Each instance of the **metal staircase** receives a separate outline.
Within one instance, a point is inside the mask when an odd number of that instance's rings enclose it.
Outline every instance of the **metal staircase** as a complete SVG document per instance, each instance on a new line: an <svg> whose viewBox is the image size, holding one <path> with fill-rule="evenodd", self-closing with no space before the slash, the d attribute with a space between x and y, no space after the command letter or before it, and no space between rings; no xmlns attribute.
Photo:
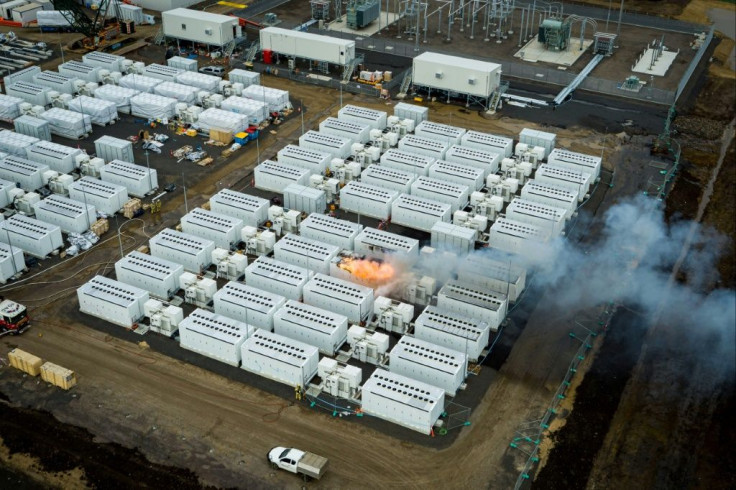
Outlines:
<svg viewBox="0 0 736 490"><path fill-rule="evenodd" d="M155 45L159 45L163 44L165 40L165 36L163 30L163 28L159 28L153 39L153 44Z"/></svg>
<svg viewBox="0 0 736 490"><path fill-rule="evenodd" d="M488 107L488 113L495 113L501 100L502 96L506 91L509 87L509 81L502 81L497 90L493 94Z"/></svg>
<svg viewBox="0 0 736 490"><path fill-rule="evenodd" d="M350 81L353 73L357 65L364 61L364 57L361 55L357 55L349 64L345 65L342 77L342 81L346 83Z"/></svg>
<svg viewBox="0 0 736 490"><path fill-rule="evenodd" d="M254 60L259 50L260 46L259 41L254 41L250 46L245 56L244 60L246 64L252 63Z"/></svg>
<svg viewBox="0 0 736 490"><path fill-rule="evenodd" d="M412 81L412 75L413 71L410 67L406 72L402 81L399 89L398 98L405 98L407 94Z"/></svg>

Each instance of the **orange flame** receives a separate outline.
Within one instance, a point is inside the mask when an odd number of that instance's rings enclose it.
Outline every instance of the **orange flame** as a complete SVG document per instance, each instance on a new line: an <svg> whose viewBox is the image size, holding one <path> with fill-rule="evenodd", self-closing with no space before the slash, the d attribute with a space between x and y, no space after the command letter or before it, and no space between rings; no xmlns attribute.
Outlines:
<svg viewBox="0 0 736 490"><path fill-rule="evenodd" d="M345 258L338 264L340 268L349 272L357 278L369 283L376 284L381 284L390 281L394 276L396 271L393 266L385 262L367 259Z"/></svg>

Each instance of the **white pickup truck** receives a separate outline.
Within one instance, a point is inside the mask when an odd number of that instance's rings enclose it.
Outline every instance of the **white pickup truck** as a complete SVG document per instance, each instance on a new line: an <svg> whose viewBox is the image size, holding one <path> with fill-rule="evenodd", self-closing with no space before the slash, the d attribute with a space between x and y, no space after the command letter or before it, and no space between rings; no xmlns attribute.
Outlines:
<svg viewBox="0 0 736 490"><path fill-rule="evenodd" d="M301 474L306 479L310 478L319 479L324 473L328 463L327 458L293 448L275 447L268 452L268 459L274 468L279 468L297 474Z"/></svg>

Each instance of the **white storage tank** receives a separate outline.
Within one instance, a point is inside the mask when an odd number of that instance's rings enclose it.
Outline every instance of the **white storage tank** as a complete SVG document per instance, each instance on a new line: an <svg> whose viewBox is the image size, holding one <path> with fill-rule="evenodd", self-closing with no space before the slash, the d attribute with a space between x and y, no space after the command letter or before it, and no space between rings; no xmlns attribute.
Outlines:
<svg viewBox="0 0 736 490"><path fill-rule="evenodd" d="M419 137L441 141L445 141L453 145L459 144L463 135L467 132L465 129L444 124L428 121L423 121L415 126L414 134Z"/></svg>
<svg viewBox="0 0 736 490"><path fill-rule="evenodd" d="M176 99L148 93L142 93L130 98L131 110L131 115L142 117L148 119L169 119L174 117L175 113L175 107L178 101Z"/></svg>
<svg viewBox="0 0 736 490"><path fill-rule="evenodd" d="M82 56L82 60L85 64L99 67L114 72L112 71L122 72L122 63L125 57L97 51L92 51Z"/></svg>
<svg viewBox="0 0 736 490"><path fill-rule="evenodd" d="M167 60L167 66L180 69L187 71L198 72L198 63L196 59L185 58L180 56L173 56Z"/></svg>
<svg viewBox="0 0 736 490"><path fill-rule="evenodd" d="M277 159L279 163L290 165L307 169L314 175L324 175L327 168L333 157L331 153L309 149L294 145L288 145L277 152Z"/></svg>
<svg viewBox="0 0 736 490"><path fill-rule="evenodd" d="M467 131L461 139L461 146L489 152L500 153L504 158L511 157L513 153L513 139L506 137L475 131Z"/></svg>
<svg viewBox="0 0 736 490"><path fill-rule="evenodd" d="M155 86L163 82L161 79L151 77L138 74L129 74L122 77L118 83L119 86L125 88L135 90L142 93L152 93ZM99 89L98 90L104 88L104 86ZM95 94L97 96L96 91Z"/></svg>
<svg viewBox="0 0 736 490"><path fill-rule="evenodd" d="M116 159L111 161L100 170L100 177L103 181L124 186L126 187L129 195L136 197L142 198L151 193L158 188L157 170L132 163Z"/></svg>
<svg viewBox="0 0 736 490"><path fill-rule="evenodd" d="M353 222L332 217L324 214L316 213L312 213L306 219L302 221L299 227L299 232L301 236L337 246L341 249L346 250L353 250L355 239L363 229L362 225Z"/></svg>
<svg viewBox="0 0 736 490"><path fill-rule="evenodd" d="M62 232L67 233L85 233L97 219L95 207L60 195L52 194L41 201L33 205L36 218L47 223L59 226Z"/></svg>
<svg viewBox="0 0 736 490"><path fill-rule="evenodd" d="M437 297L437 307L448 310L485 321L493 332L497 331L506 316L508 305L508 297L504 294L492 291L476 286L464 284L454 281L448 281L440 290Z"/></svg>
<svg viewBox="0 0 736 490"><path fill-rule="evenodd" d="M317 347L321 353L330 356L334 356L347 339L348 317L317 307L289 300L274 314L274 333Z"/></svg>
<svg viewBox="0 0 736 490"><path fill-rule="evenodd" d="M286 302L286 297L235 281L230 281L213 295L214 312L248 324L258 329L264 329L270 331L274 331L274 315Z"/></svg>
<svg viewBox="0 0 736 490"><path fill-rule="evenodd" d="M437 221L431 229L431 247L439 250L448 251L463 255L472 252L475 248L478 233L475 229Z"/></svg>
<svg viewBox="0 0 736 490"><path fill-rule="evenodd" d="M370 132L372 128L368 123L361 123L344 120L332 117L328 117L319 124L319 132L322 133L348 138L354 143L359 143L364 144L370 141Z"/></svg>
<svg viewBox="0 0 736 490"><path fill-rule="evenodd" d="M378 186L383 188L405 193L410 193L412 185L417 178L417 174L407 171L399 170L381 165L372 164L362 171L360 179L362 183Z"/></svg>
<svg viewBox="0 0 736 490"><path fill-rule="evenodd" d="M537 255L541 247L549 240L549 233L541 227L505 218L498 217L490 228L489 241L490 246L501 251L520 255L530 257Z"/></svg>
<svg viewBox="0 0 736 490"><path fill-rule="evenodd" d="M444 310L434 306L427 306L414 323L414 339L422 340L445 348L464 353L470 362L477 362L488 344L490 335L490 328L487 323L479 319L462 315L448 310Z"/></svg>
<svg viewBox="0 0 736 490"><path fill-rule="evenodd" d="M467 371L467 357L464 353L428 342L420 339L403 336L389 354L389 371L442 388L448 396L455 396L464 382Z"/></svg>
<svg viewBox="0 0 736 490"><path fill-rule="evenodd" d="M401 225L410 228L427 232L431 231L433 225L438 221L451 222L452 216L451 205L430 199L405 194L401 194L392 204L391 217L392 223Z"/></svg>
<svg viewBox="0 0 736 490"><path fill-rule="evenodd" d="M253 327L244 323L198 308L187 317L179 323L179 334L181 347L238 368L241 358L241 351L244 341L252 335L254 331Z"/></svg>
<svg viewBox="0 0 736 490"><path fill-rule="evenodd" d="M148 291L152 296L166 300L170 298L180 289L179 280L184 271L183 266L177 263L161 258L142 253L137 251L133 251L115 263L115 271L117 280Z"/></svg>
<svg viewBox="0 0 736 490"><path fill-rule="evenodd" d="M593 177L589 173L571 169L570 168L554 166L549 164L540 165L535 174L535 181L542 183L550 184L569 189L578 193L578 201L582 202L590 192L590 187Z"/></svg>
<svg viewBox="0 0 736 490"><path fill-rule="evenodd" d="M318 273L304 286L303 295L305 303L344 315L352 322L357 323L369 320L373 312L374 293L372 288L360 285L324 274Z"/></svg>
<svg viewBox="0 0 736 490"><path fill-rule="evenodd" d="M429 168L428 176L433 178L450 182L466 185L473 191L481 190L485 185L485 171L477 167L444 161L438 161Z"/></svg>
<svg viewBox="0 0 736 490"><path fill-rule="evenodd" d="M99 87L94 93L94 97L100 99L116 103L117 111L120 113L130 114L131 106L131 99L135 96L141 93L141 91L131 88L107 84Z"/></svg>
<svg viewBox="0 0 736 490"><path fill-rule="evenodd" d="M255 187L259 189L278 193L282 193L284 188L291 183L296 183L302 185L308 185L311 173L308 169L267 160L257 166L254 171Z"/></svg>
<svg viewBox="0 0 736 490"><path fill-rule="evenodd" d="M44 71L33 76L33 83L39 85L44 86L61 93L74 94L75 92L74 82L78 77L71 77L59 74L59 73L51 71Z"/></svg>
<svg viewBox="0 0 736 490"><path fill-rule="evenodd" d="M100 82L100 75L101 67L77 61L69 61L58 65L57 69L60 74L67 77L85 80L87 82Z"/></svg>
<svg viewBox="0 0 736 490"><path fill-rule="evenodd" d="M242 369L290 386L305 388L317 373L317 367L319 360L319 353L317 347L270 332L263 330L258 330L242 344Z"/></svg>
<svg viewBox="0 0 736 490"><path fill-rule="evenodd" d="M0 131L0 152L21 157L26 157L27 148L40 141L38 138L17 133L10 130L4 129Z"/></svg>
<svg viewBox="0 0 736 490"><path fill-rule="evenodd" d="M448 150L445 156L445 161L479 168L484 171L484 179L490 174L494 174L498 172L502 158L501 154L496 152L480 150L457 145L453 145Z"/></svg>
<svg viewBox="0 0 736 490"><path fill-rule="evenodd" d="M236 68L232 70L228 73L228 80L233 83L239 83L243 84L243 87L247 87L251 85L260 85L260 73L253 71L245 70Z"/></svg>
<svg viewBox="0 0 736 490"><path fill-rule="evenodd" d="M419 256L419 241L415 239L378 229L365 227L355 239L354 244L354 249L355 253L368 255L379 258L389 258L394 257L403 262L412 264L418 260Z"/></svg>
<svg viewBox="0 0 736 490"><path fill-rule="evenodd" d="M6 243L15 247L19 247L27 254L43 259L56 250L63 247L63 241L60 227L56 225L51 224L19 214L15 214L6 220L0 222L0 242Z"/></svg>
<svg viewBox="0 0 736 490"><path fill-rule="evenodd" d="M181 264L185 270L197 274L199 274L208 267L212 263L211 255L215 245L213 241L200 238L195 236L169 229L164 229L155 236L150 239L149 243L151 255L162 258Z"/></svg>
<svg viewBox="0 0 736 490"><path fill-rule="evenodd" d="M325 274L329 274L330 261L336 256L340 249L337 246L306 238L290 233L281 238L274 246L274 257L278 260L291 264L309 269L315 272Z"/></svg>
<svg viewBox="0 0 736 490"><path fill-rule="evenodd" d="M213 241L216 246L229 250L233 249L241 240L241 231L244 225L242 220L218 213L200 208L195 208L181 218L182 231L189 234Z"/></svg>
<svg viewBox="0 0 736 490"><path fill-rule="evenodd" d="M86 175L69 186L69 197L77 201L93 205L98 211L109 215L113 215L123 208L124 204L129 200L128 196L127 189L123 186L102 181Z"/></svg>
<svg viewBox="0 0 736 490"><path fill-rule="evenodd" d="M577 210L578 204L578 193L568 188L561 187L557 185L546 184L535 180L529 180L521 190L520 196L525 199L554 207L558 207L565 210L565 217L569 220Z"/></svg>
<svg viewBox="0 0 736 490"><path fill-rule="evenodd" d="M48 93L52 91L52 89L46 86L35 83L32 81L21 81L15 82L10 85L5 84L5 91L7 95L23 99L26 102L36 106L41 106L43 107L50 103Z"/></svg>
<svg viewBox="0 0 736 490"><path fill-rule="evenodd" d="M466 185L429 177L420 176L412 183L410 192L412 196L425 198L444 203L450 204L452 213L466 207L469 200L470 188Z"/></svg>
<svg viewBox="0 0 736 490"><path fill-rule="evenodd" d="M129 328L144 318L144 305L149 299L149 293L144 290L103 276L97 275L77 289L77 294L81 312L91 315L122 327Z"/></svg>
<svg viewBox="0 0 736 490"><path fill-rule="evenodd" d="M382 130L386 128L387 124L387 114L386 112L348 104L342 107L338 112L338 119L345 121L369 125L373 129L377 129Z"/></svg>
<svg viewBox="0 0 736 490"><path fill-rule="evenodd" d="M142 75L158 79L164 81L176 81L177 75L184 73L186 72L182 69L158 64L149 64L144 69Z"/></svg>
<svg viewBox="0 0 736 490"><path fill-rule="evenodd" d="M440 160L444 159L445 154L450 145L448 142L435 139L421 137L414 135L407 135L399 141L398 149L402 151L431 157Z"/></svg>
<svg viewBox="0 0 736 490"><path fill-rule="evenodd" d="M424 155L420 155L410 152L390 149L381 156L381 165L387 167L420 175L425 176L429 175L429 169L437 160L436 158Z"/></svg>
<svg viewBox="0 0 736 490"><path fill-rule="evenodd" d="M520 132L519 139L520 143L529 145L529 147L541 147L545 150L543 159L546 159L555 147L556 145L556 134L527 128L525 128Z"/></svg>
<svg viewBox="0 0 736 490"><path fill-rule="evenodd" d="M246 268L245 275L245 280L248 285L266 291L280 295L288 299L297 301L301 301L303 296L303 287L309 280L313 274L309 269L297 266L264 256L260 256Z"/></svg>
<svg viewBox="0 0 736 490"><path fill-rule="evenodd" d="M548 164L560 167L563 167L591 174L594 181L599 179L602 165L602 158L596 156L573 152L555 147L550 153L547 158Z"/></svg>
<svg viewBox="0 0 736 490"><path fill-rule="evenodd" d="M532 201L522 198L514 198L507 207L505 214L508 219L530 224L535 225L546 231L552 239L563 234L566 222L564 209L550 206Z"/></svg>
<svg viewBox="0 0 736 490"><path fill-rule="evenodd" d="M0 163L0 178L17 183L24 191L34 191L44 186L43 177L44 173L49 171L49 167L41 163L36 163L30 160L12 155L7 155Z"/></svg>
<svg viewBox="0 0 736 490"><path fill-rule="evenodd" d="M381 187L354 181L351 181L343 187L340 193L340 208L346 211L383 220L388 219L391 215L391 211L392 203L399 197L399 192Z"/></svg>
<svg viewBox="0 0 736 490"><path fill-rule="evenodd" d="M310 130L303 134L299 139L299 146L308 149L316 151L328 152L334 157L346 159L351 153L351 146L353 142L348 138L325 134Z"/></svg>
<svg viewBox="0 0 736 490"><path fill-rule="evenodd" d="M21 248L15 246L11 247L10 245L0 242L0 283L5 284L9 279L25 270L26 266L23 251Z"/></svg>
<svg viewBox="0 0 736 490"><path fill-rule="evenodd" d="M16 133L25 135L37 138L41 140L50 141L51 137L50 124L46 120L28 115L23 115L14 119L14 126Z"/></svg>
<svg viewBox="0 0 736 490"><path fill-rule="evenodd" d="M510 302L516 302L524 290L526 283L526 270L518 264L519 260L510 255L505 257L501 254L493 254L485 252L482 254L478 253L468 255L459 265L457 269L457 277L459 282L475 285L493 291L499 292L508 296Z"/></svg>
<svg viewBox="0 0 736 490"><path fill-rule="evenodd" d="M80 156L85 155L81 149L59 144L49 141L40 141L26 148L26 157L34 162L43 163L49 166L51 170L61 173L67 174L72 172L77 166L77 161Z"/></svg>
<svg viewBox="0 0 736 490"><path fill-rule="evenodd" d="M245 226L250 226L257 227L264 223L268 217L268 210L270 203L268 200L240 192L234 191L230 189L223 189L211 197L209 201L211 211L233 217L242 220Z"/></svg>
<svg viewBox="0 0 736 490"><path fill-rule="evenodd" d="M394 115L402 119L408 119L414 121L415 125L424 121L428 120L429 109L426 107L410 104L403 102L399 102L394 107Z"/></svg>
<svg viewBox="0 0 736 490"><path fill-rule="evenodd" d="M123 162L135 163L132 142L130 141L105 135L95 140L95 152L97 157L101 158L107 162L111 162L114 160L119 160Z"/></svg>

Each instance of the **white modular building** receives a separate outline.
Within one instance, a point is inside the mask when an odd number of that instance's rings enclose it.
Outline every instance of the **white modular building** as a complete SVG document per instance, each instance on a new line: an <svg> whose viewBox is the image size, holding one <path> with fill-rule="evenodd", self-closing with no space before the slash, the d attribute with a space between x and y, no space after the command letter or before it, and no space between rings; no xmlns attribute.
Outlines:
<svg viewBox="0 0 736 490"><path fill-rule="evenodd" d="M487 254L470 254L460 263L457 269L457 278L459 282L478 286L507 295L510 302L515 302L525 289L526 281L526 270L517 264L518 260L511 256L504 257Z"/></svg>
<svg viewBox="0 0 736 490"><path fill-rule="evenodd" d="M436 222L431 229L431 247L435 249L462 254L467 254L473 251L478 237L478 231L472 228L465 227L443 222Z"/></svg>
<svg viewBox="0 0 736 490"><path fill-rule="evenodd" d="M307 218L300 223L299 232L302 237L334 245L344 250L353 250L355 239L363 229L362 225L353 222L332 217L324 214L316 213L311 213Z"/></svg>
<svg viewBox="0 0 736 490"><path fill-rule="evenodd" d="M13 122L14 128L17 133L37 138L41 140L51 141L51 134L49 122L43 119L27 115L23 115L19 117L15 117Z"/></svg>
<svg viewBox="0 0 736 490"><path fill-rule="evenodd" d="M317 347L321 353L330 356L334 356L338 350L347 340L348 317L317 307L289 300L274 314L274 333Z"/></svg>
<svg viewBox="0 0 736 490"><path fill-rule="evenodd" d="M437 306L472 318L476 318L486 322L492 331L496 332L506 316L508 305L508 297L504 294L493 291L489 291L481 287L465 284L455 281L449 281L440 289L437 299Z"/></svg>
<svg viewBox="0 0 736 490"><path fill-rule="evenodd" d="M520 222L535 225L546 231L552 239L563 234L566 222L564 209L550 206L522 198L514 198L507 207L505 213L505 218Z"/></svg>
<svg viewBox="0 0 736 490"><path fill-rule="evenodd" d="M364 144L370 141L370 132L372 128L368 123L359 123L340 119L332 117L328 117L319 124L319 131L320 133L333 135L348 138L354 143L359 143Z"/></svg>
<svg viewBox="0 0 736 490"><path fill-rule="evenodd" d="M494 174L498 172L502 158L502 154L491 151L486 151L457 145L453 145L448 150L445 156L445 161L483 169L484 173L484 178L490 174Z"/></svg>
<svg viewBox="0 0 736 490"><path fill-rule="evenodd" d="M417 178L417 174L380 165L372 164L361 172L360 182L404 193L410 193L412 185Z"/></svg>
<svg viewBox="0 0 736 490"><path fill-rule="evenodd" d="M440 160L444 159L444 157L450 145L447 141L416 136L410 134L401 139L398 145L398 149L405 152L428 156Z"/></svg>
<svg viewBox="0 0 736 490"><path fill-rule="evenodd" d="M389 354L389 371L442 388L448 396L454 396L464 382L467 370L467 356L462 352L437 345L421 339L403 336Z"/></svg>
<svg viewBox="0 0 736 490"><path fill-rule="evenodd" d="M58 226L65 233L85 233L97 219L95 207L57 194L51 194L43 200L33 205L36 218L41 221Z"/></svg>
<svg viewBox="0 0 736 490"><path fill-rule="evenodd" d="M0 284L6 284L7 280L26 269L26 266L23 251L21 248L15 246L11 247L11 246L0 241Z"/></svg>
<svg viewBox="0 0 736 490"><path fill-rule="evenodd" d="M119 185L106 182L86 175L69 186L69 197L74 200L95 206L96 210L109 215L113 215L123 208L124 204L129 200L127 190L124 186Z"/></svg>
<svg viewBox="0 0 736 490"><path fill-rule="evenodd" d="M16 183L24 190L28 192L37 190L43 186L43 174L50 170L47 165L40 163L36 163L30 160L12 155L9 155L0 161L0 178Z"/></svg>
<svg viewBox="0 0 736 490"><path fill-rule="evenodd" d="M238 18L234 16L230 16L183 8L174 8L170 10L162 10L162 28L165 36L214 46L224 46L241 35ZM173 0L168 1L173 4Z"/></svg>
<svg viewBox="0 0 736 490"><path fill-rule="evenodd" d="M115 269L117 280L148 291L152 296L166 300L172 297L180 288L179 279L184 271L183 266L172 261L134 251L116 262Z"/></svg>
<svg viewBox="0 0 736 490"><path fill-rule="evenodd" d="M414 86L425 87L431 91L433 89L451 94L458 94L483 99L489 99L494 92L498 90L501 80L502 65L483 61L431 52L425 52L413 58L412 82Z"/></svg>
<svg viewBox="0 0 736 490"><path fill-rule="evenodd" d="M511 157L513 153L513 139L506 137L471 130L465 133L461 139L461 145L464 147L485 151L499 153L505 158Z"/></svg>
<svg viewBox="0 0 736 490"><path fill-rule="evenodd" d="M230 281L213 295L213 299L215 312L228 317L248 324L258 329L264 329L270 331L274 331L274 314L283 307L287 300L284 296L265 291L249 285L234 281Z"/></svg>
<svg viewBox="0 0 736 490"><path fill-rule="evenodd" d="M360 233L354 240L354 251L359 254L364 254L380 258L386 258L395 257L403 262L412 263L416 262L419 257L419 241L415 239L378 229L366 227Z"/></svg>
<svg viewBox="0 0 736 490"><path fill-rule="evenodd" d="M429 173L429 169L437 160L436 158L424 155L419 155L415 153L394 149L390 149L381 156L380 165L402 171L411 172L417 175L427 176Z"/></svg>
<svg viewBox="0 0 736 490"><path fill-rule="evenodd" d="M565 210L565 217L569 220L577 210L578 204L578 193L573 190L555 185L543 183L535 180L530 180L522 187L520 195L524 199L545 204L549 206L561 208Z"/></svg>
<svg viewBox="0 0 736 490"><path fill-rule="evenodd" d="M311 130L303 134L299 139L299 146L310 150L327 152L335 157L344 159L351 155L351 147L353 142L349 138L321 133Z"/></svg>
<svg viewBox="0 0 736 490"><path fill-rule="evenodd" d="M242 346L246 339L250 337L254 331L252 326L230 318L198 308L180 322L178 327L181 347L236 367L240 366Z"/></svg>
<svg viewBox="0 0 736 490"><path fill-rule="evenodd" d="M429 177L419 176L411 185L411 196L421 197L444 203L450 204L452 213L466 207L469 200L470 188L466 185Z"/></svg>
<svg viewBox="0 0 736 490"><path fill-rule="evenodd" d="M443 412L445 392L441 388L394 373L377 368L362 386L362 403L361 408L364 413L380 418L428 435L433 431L433 427Z"/></svg>
<svg viewBox="0 0 736 490"><path fill-rule="evenodd" d="M452 219L452 209L451 205L438 201L406 194L401 194L392 204L391 217L392 223L398 224L406 227L423 231L430 232L434 224L440 221L449 223Z"/></svg>
<svg viewBox="0 0 736 490"><path fill-rule="evenodd" d="M555 147L556 145L556 134L527 128L525 128L520 132L519 141L520 143L528 145L530 147L543 147L545 151L543 159L546 159Z"/></svg>
<svg viewBox="0 0 736 490"><path fill-rule="evenodd" d="M311 175L311 171L304 168L272 161L266 159L254 169L255 187L259 189L279 193L283 193L284 188L292 183L303 185L309 185L309 179Z"/></svg>
<svg viewBox="0 0 736 490"><path fill-rule="evenodd" d="M324 274L317 273L303 288L303 297L305 303L344 315L352 322L357 323L369 320L373 312L374 292L372 288L360 285Z"/></svg>
<svg viewBox="0 0 736 490"><path fill-rule="evenodd" d="M252 85L260 85L260 73L253 71L245 70L236 68L232 70L228 73L228 80L233 83L241 83L245 87Z"/></svg>
<svg viewBox="0 0 736 490"><path fill-rule="evenodd" d="M600 157L574 152L558 148L554 148L549 154L547 158L548 165L563 167L591 174L594 181L599 179L602 165L602 158Z"/></svg>
<svg viewBox="0 0 736 490"><path fill-rule="evenodd" d="M33 83L39 85L44 86L61 93L71 94L75 93L74 81L76 80L76 77L68 77L52 71L43 71L33 76Z"/></svg>
<svg viewBox="0 0 736 490"><path fill-rule="evenodd" d="M174 82L178 74L185 73L182 69L154 63L146 66L143 71L142 75L161 80L165 82Z"/></svg>
<svg viewBox="0 0 736 490"><path fill-rule="evenodd" d="M174 117L177 100L173 98L166 97L144 92L130 98L130 113L132 115L148 119L169 119Z"/></svg>
<svg viewBox="0 0 736 490"><path fill-rule="evenodd" d="M294 145L288 145L277 152L277 159L279 163L285 164L307 169L314 175L324 175L327 168L333 158L332 154L325 151L319 151Z"/></svg>
<svg viewBox="0 0 736 490"><path fill-rule="evenodd" d="M14 247L18 247L28 254L43 259L56 250L63 247L63 240L60 227L56 225L51 224L19 214L15 214L4 221L0 221L0 242L6 243Z"/></svg>
<svg viewBox="0 0 736 490"><path fill-rule="evenodd" d="M142 198L153 191L158 188L157 170L119 160L113 160L100 169L100 177L103 181L123 186L127 189L129 195L136 197Z"/></svg>
<svg viewBox="0 0 736 490"><path fill-rule="evenodd" d="M433 122L426 120L428 121L423 121L416 125L414 132L416 136L429 139L448 142L452 145L456 145L460 143L462 137L467 131L463 128Z"/></svg>
<svg viewBox="0 0 736 490"><path fill-rule="evenodd" d="M383 220L388 219L391 215L391 209L393 201L399 196L399 192L381 187L355 181L351 181L343 187L340 193L340 208L346 211Z"/></svg>
<svg viewBox="0 0 736 490"><path fill-rule="evenodd" d="M194 104L197 98L197 94L201 90L196 87L179 83L167 81L165 81L153 87L153 93L165 97L173 98L180 102L186 103L190 105Z"/></svg>
<svg viewBox="0 0 736 490"><path fill-rule="evenodd" d="M95 140L95 152L97 157L101 158L106 162L111 162L114 160L120 160L124 162L135 163L134 157L133 146L131 141L110 136L105 135Z"/></svg>
<svg viewBox="0 0 736 490"><path fill-rule="evenodd" d="M548 184L554 185L572 190L578 192L578 201L582 202L590 192L590 186L593 180L592 174L564 167L555 166L548 164L540 165L535 174L535 181Z"/></svg>
<svg viewBox="0 0 736 490"><path fill-rule="evenodd" d="M340 248L336 246L290 233L280 239L274 246L274 257L278 260L314 271L325 275L329 274L330 262L339 252Z"/></svg>
<svg viewBox="0 0 736 490"><path fill-rule="evenodd" d="M369 125L373 129L377 129L382 130L386 128L387 124L387 114L386 112L348 104L342 107L338 112L338 119L341 120L356 123Z"/></svg>
<svg viewBox="0 0 736 490"><path fill-rule="evenodd" d="M60 74L70 78L82 79L87 82L95 83L100 82L100 75L101 67L77 61L69 61L58 65L57 69Z"/></svg>
<svg viewBox="0 0 736 490"><path fill-rule="evenodd" d="M121 78L118 84L121 87L134 90L143 93L152 93L155 86L156 86L164 82L160 79L138 74L128 74ZM98 88L98 90L102 89L106 86ZM96 91L94 96L98 96Z"/></svg>
<svg viewBox="0 0 736 490"><path fill-rule="evenodd" d="M268 218L268 210L270 203L268 200L240 192L234 191L230 189L223 189L209 199L209 203L211 211L233 217L242 220L245 226L257 227L264 223Z"/></svg>
<svg viewBox="0 0 736 490"><path fill-rule="evenodd" d="M48 165L50 169L60 173L70 174L77 166L77 159L85 153L81 149L59 144L49 141L40 141L26 148L26 157L34 162L41 163Z"/></svg>
<svg viewBox="0 0 736 490"><path fill-rule="evenodd" d="M172 261L181 264L186 271L192 272L198 274L211 265L212 260L211 258L215 245L213 241L200 238L195 236L169 229L164 229L155 236L150 239L149 243L151 255Z"/></svg>
<svg viewBox="0 0 736 490"><path fill-rule="evenodd" d="M182 231L189 234L209 240L212 240L216 246L229 250L233 249L241 240L241 232L244 226L243 221L237 218L200 208L195 208L191 211L183 216L181 220Z"/></svg>
<svg viewBox="0 0 736 490"><path fill-rule="evenodd" d="M490 246L501 251L529 257L535 256L543 245L549 240L550 236L548 231L538 226L500 217L491 225L489 237L489 242Z"/></svg>
<svg viewBox="0 0 736 490"><path fill-rule="evenodd" d="M7 95L23 99L25 102L40 106L46 106L49 102L48 93L53 90L46 86L35 83L32 81L21 81L15 82L10 85L5 84L5 91Z"/></svg>
<svg viewBox="0 0 736 490"><path fill-rule="evenodd" d="M278 89L270 87L265 87L261 85L251 85L243 89L242 96L243 97L251 99L265 103L267 105L269 112L278 112L282 111L290 106L289 93L288 91Z"/></svg>
<svg viewBox="0 0 736 490"><path fill-rule="evenodd" d="M355 57L355 41L326 36L290 29L286 29L275 27L267 27L259 31L260 46L263 51L269 51L292 58L298 58L328 62L337 65L348 65Z"/></svg>
<svg viewBox="0 0 736 490"><path fill-rule="evenodd" d="M301 301L303 297L303 287L309 280L313 274L310 270L284 262L264 256L260 256L246 268L245 275L245 280L248 285L259 289L280 295L290 300Z"/></svg>
<svg viewBox="0 0 736 490"><path fill-rule="evenodd" d="M201 90L212 92L218 91L219 85L222 80L220 77L192 71L183 71L176 75L175 80L180 84L195 87Z"/></svg>
<svg viewBox="0 0 736 490"><path fill-rule="evenodd" d="M429 168L428 176L437 179L460 184L467 185L473 191L481 190L485 185L485 170L473 166L443 161L438 161Z"/></svg>
<svg viewBox="0 0 736 490"><path fill-rule="evenodd" d="M114 71L121 72L122 70L122 64L125 59L125 57L97 51L92 51L82 56L83 64L95 66L114 72Z"/></svg>
<svg viewBox="0 0 736 490"><path fill-rule="evenodd" d="M103 126L112 124L119 119L116 103L100 98L91 97L84 95L79 95L67 104L68 110L82 114L90 117L92 124Z"/></svg>
<svg viewBox="0 0 736 490"><path fill-rule="evenodd" d="M91 315L117 325L128 328L144 318L144 303L149 300L149 293L144 290L103 276L97 275L77 289L77 294L81 312Z"/></svg>
<svg viewBox="0 0 736 490"><path fill-rule="evenodd" d="M38 138L14 132L3 128L0 132L0 152L1 152L7 155L14 155L22 157L26 157L27 148L40 141Z"/></svg>
<svg viewBox="0 0 736 490"><path fill-rule="evenodd" d="M306 387L311 380L317 373L319 354L317 347L280 335L260 329L244 342L242 348L242 369L290 386Z"/></svg>
<svg viewBox="0 0 736 490"><path fill-rule="evenodd" d="M115 103L119 113L129 114L131 109L131 99L142 92L139 90L122 86L108 84L100 86L94 93L94 97L100 99L109 101ZM157 79L156 82L160 82Z"/></svg>
<svg viewBox="0 0 736 490"><path fill-rule="evenodd" d="M470 362L478 361L489 342L490 334L490 328L487 323L477 318L467 316L433 306L427 306L414 323L414 335L415 339L421 340L465 354Z"/></svg>

